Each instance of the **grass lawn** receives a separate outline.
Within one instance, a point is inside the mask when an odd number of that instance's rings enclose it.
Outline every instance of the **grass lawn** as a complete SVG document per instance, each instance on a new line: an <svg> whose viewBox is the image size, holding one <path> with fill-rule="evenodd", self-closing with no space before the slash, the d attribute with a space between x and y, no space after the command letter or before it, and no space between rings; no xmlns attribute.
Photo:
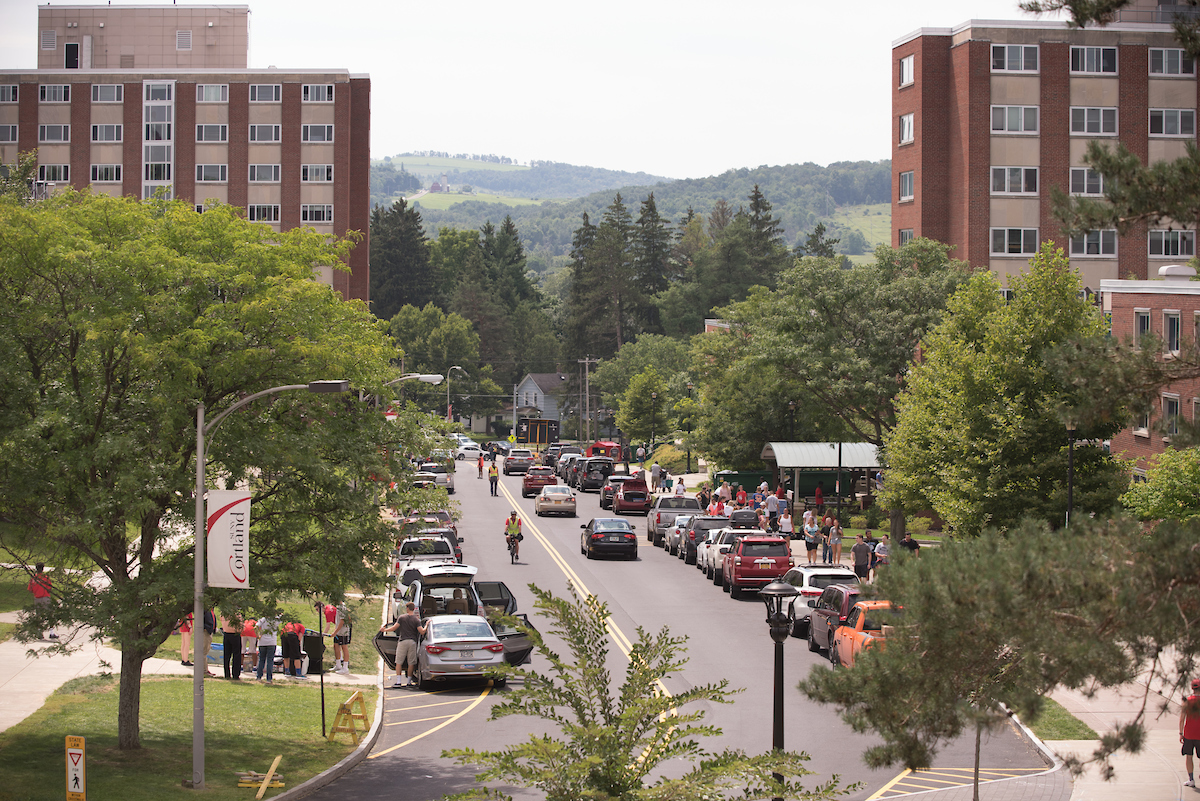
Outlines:
<svg viewBox="0 0 1200 801"><path fill-rule="evenodd" d="M0 612L8 612L17 611L33 599L27 588L29 579L24 570L13 568L0 569Z"/></svg>
<svg viewBox="0 0 1200 801"><path fill-rule="evenodd" d="M1084 740L1099 739L1098 733L1072 715L1064 707L1047 697L1040 716L1034 720L1024 722L1042 741L1063 740Z"/></svg>
<svg viewBox="0 0 1200 801"><path fill-rule="evenodd" d="M191 778L192 752L192 688L190 679L149 679L142 682L140 718L141 750L123 753L116 748L117 680L115 676L94 676L73 680L51 696L38 712L0 735L0 750L4 755L4 781L0 788L0 801L56 801L64 797L63 777L64 739L67 735L86 736L88 797L141 801L177 798L195 799L194 791L181 787L181 780ZM216 680L206 683L205 798L214 801L244 801L253 797L256 790L236 788L235 770L254 770L265 774L276 754L284 756L277 771L285 775L285 788L266 791L269 798L308 779L344 758L354 747L349 735L341 734L333 744L321 737L320 688L306 685L238 683ZM326 688L326 720L331 724L339 704L348 698L352 690ZM369 716L373 716L378 688L362 687Z"/></svg>
<svg viewBox="0 0 1200 801"><path fill-rule="evenodd" d="M0 622L0 643L11 639L15 631L16 625L11 623L6 623Z"/></svg>
<svg viewBox="0 0 1200 801"><path fill-rule="evenodd" d="M443 193L427 193L412 201L412 205L418 205L423 208L438 210L446 210L455 204L470 201L477 201L489 203L501 203L509 206L538 205L543 201L526 198L514 197L483 193L473 194Z"/></svg>

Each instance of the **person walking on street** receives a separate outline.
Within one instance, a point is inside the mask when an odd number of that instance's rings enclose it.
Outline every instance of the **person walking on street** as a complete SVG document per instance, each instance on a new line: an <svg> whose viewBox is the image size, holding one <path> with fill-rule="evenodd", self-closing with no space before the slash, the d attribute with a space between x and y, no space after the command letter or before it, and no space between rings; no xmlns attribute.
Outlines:
<svg viewBox="0 0 1200 801"><path fill-rule="evenodd" d="M812 517L808 517L804 527L805 545L807 553L807 564L814 564L816 561L816 552L821 540L821 532L815 521Z"/></svg>
<svg viewBox="0 0 1200 801"><path fill-rule="evenodd" d="M482 480L484 469L484 458L481 452L478 461L478 474L477 478Z"/></svg>
<svg viewBox="0 0 1200 801"><path fill-rule="evenodd" d="M890 534L884 533L880 541L876 544L875 549L874 575L872 581L877 580L881 570L889 564L890 550Z"/></svg>
<svg viewBox="0 0 1200 801"><path fill-rule="evenodd" d="M1194 679L1191 683L1192 694L1187 697L1181 706L1179 723L1180 739L1182 747L1181 753L1185 758L1185 765L1188 775L1187 787L1195 787L1193 755L1200 753L1200 697L1197 693L1200 689L1200 679Z"/></svg>
<svg viewBox="0 0 1200 801"><path fill-rule="evenodd" d="M50 607L52 603L51 595L52 581L44 572L45 564L40 562L35 565L35 571L27 586L28 591L33 595L35 607L45 609ZM58 636L52 628L44 638L51 640L57 640Z"/></svg>
<svg viewBox="0 0 1200 801"><path fill-rule="evenodd" d="M233 614L227 617L224 613L220 616L219 622L223 635L222 641L224 670L224 677L228 680L239 680L243 668L242 653L242 624L237 615Z"/></svg>
<svg viewBox="0 0 1200 801"><path fill-rule="evenodd" d="M661 467L657 462L653 462L651 469L651 492L657 492L659 488L661 477Z"/></svg>
<svg viewBox="0 0 1200 801"><path fill-rule="evenodd" d="M639 445L636 452L637 461L643 470L645 466L644 464L646 452L644 445Z"/></svg>
<svg viewBox="0 0 1200 801"><path fill-rule="evenodd" d="M841 565L843 530L839 521L835 518L832 523L829 530L829 541L831 549L831 564L836 565Z"/></svg>
<svg viewBox="0 0 1200 801"><path fill-rule="evenodd" d="M770 526L770 530L774 531L778 530L777 522L779 509L779 505L777 496L773 494L767 494L765 502L765 508Z"/></svg>
<svg viewBox="0 0 1200 801"><path fill-rule="evenodd" d="M851 549L854 567L854 571L860 580L866 580L869 575L870 563L872 552L870 547L866 543L863 535L856 535L856 543Z"/></svg>
<svg viewBox="0 0 1200 801"><path fill-rule="evenodd" d="M488 469L488 475L490 486L490 495L494 497L498 496L498 483L499 475L497 467L493 462Z"/></svg>
<svg viewBox="0 0 1200 801"><path fill-rule="evenodd" d="M392 687L397 688L404 686L401 682L402 667L407 666L407 687L417 686L413 676L417 659L417 646L420 636L426 632L427 625L422 625L419 617L416 613L416 604L410 601L406 605L406 614L402 615L390 626L381 626L380 632L396 631L399 638L396 649L395 662L395 676Z"/></svg>

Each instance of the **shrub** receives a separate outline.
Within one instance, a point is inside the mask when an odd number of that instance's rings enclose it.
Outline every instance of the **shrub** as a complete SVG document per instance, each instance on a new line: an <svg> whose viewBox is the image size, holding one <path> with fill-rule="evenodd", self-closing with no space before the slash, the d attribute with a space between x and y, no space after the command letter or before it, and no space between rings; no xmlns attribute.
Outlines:
<svg viewBox="0 0 1200 801"><path fill-rule="evenodd" d="M914 517L907 521L906 530L914 535L928 534L931 528L932 521L926 517Z"/></svg>
<svg viewBox="0 0 1200 801"><path fill-rule="evenodd" d="M662 467L666 469L673 475L679 475L684 474L686 467L686 451L679 449L672 444L664 444L657 447L647 458L648 465L656 462ZM693 468L695 465L695 454L693 454Z"/></svg>
<svg viewBox="0 0 1200 801"><path fill-rule="evenodd" d="M849 527L853 529L865 529L872 528L868 521L868 517L864 515L854 515L850 517L850 522Z"/></svg>
<svg viewBox="0 0 1200 801"><path fill-rule="evenodd" d="M877 504L873 504L865 510L865 518L867 522L867 527L874 529L880 527L887 516L887 511Z"/></svg>

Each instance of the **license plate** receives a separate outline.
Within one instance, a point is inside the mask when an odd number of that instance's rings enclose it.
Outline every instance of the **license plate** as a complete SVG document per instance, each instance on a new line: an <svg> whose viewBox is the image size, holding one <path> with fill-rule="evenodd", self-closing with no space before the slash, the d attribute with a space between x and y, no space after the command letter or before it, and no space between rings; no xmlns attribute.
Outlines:
<svg viewBox="0 0 1200 801"><path fill-rule="evenodd" d="M621 542L624 538L620 536L608 536L605 541L612 542Z"/></svg>
<svg viewBox="0 0 1200 801"><path fill-rule="evenodd" d="M473 658L473 651L469 650L459 651L459 657L465 659Z"/></svg>
<svg viewBox="0 0 1200 801"><path fill-rule="evenodd" d="M477 669L478 666L474 664L463 664L462 667L467 670L472 670Z"/></svg>

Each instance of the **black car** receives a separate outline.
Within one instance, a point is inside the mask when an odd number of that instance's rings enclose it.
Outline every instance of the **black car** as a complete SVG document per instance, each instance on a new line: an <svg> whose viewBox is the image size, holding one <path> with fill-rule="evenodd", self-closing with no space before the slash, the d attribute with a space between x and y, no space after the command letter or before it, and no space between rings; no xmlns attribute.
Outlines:
<svg viewBox="0 0 1200 801"><path fill-rule="evenodd" d="M690 521L689 526L681 540L679 556L684 560L686 564L697 565L697 547L700 541L705 539L708 531L714 529L725 528L729 526L729 519L722 516L696 516Z"/></svg>
<svg viewBox="0 0 1200 801"><path fill-rule="evenodd" d="M624 473L620 474L614 474L608 477L600 489L600 507L603 509L611 509L613 498L619 484L631 478L632 477Z"/></svg>
<svg viewBox="0 0 1200 801"><path fill-rule="evenodd" d="M593 489L599 490L604 485L614 468L613 459L606 457L591 457L581 463L577 462L576 481L576 487L582 491Z"/></svg>
<svg viewBox="0 0 1200 801"><path fill-rule="evenodd" d="M637 537L632 527L626 520L618 518L595 518L581 526L580 552L590 559L603 555L622 555L629 559L637 559Z"/></svg>

